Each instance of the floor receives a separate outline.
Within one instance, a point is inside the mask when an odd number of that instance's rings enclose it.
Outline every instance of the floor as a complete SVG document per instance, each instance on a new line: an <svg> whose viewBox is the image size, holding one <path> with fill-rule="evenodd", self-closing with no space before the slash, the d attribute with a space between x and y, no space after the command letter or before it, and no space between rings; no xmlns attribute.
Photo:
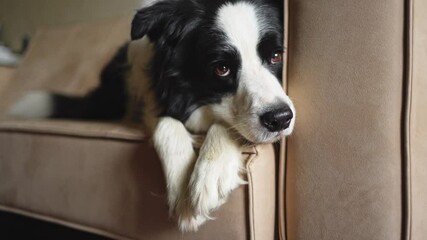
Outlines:
<svg viewBox="0 0 427 240"><path fill-rule="evenodd" d="M82 240L111 240L108 238L102 237L95 235L79 231L65 227L41 221L8 213L0 212L0 238L3 239L13 240L18 239L50 239L73 240L77 239Z"/></svg>

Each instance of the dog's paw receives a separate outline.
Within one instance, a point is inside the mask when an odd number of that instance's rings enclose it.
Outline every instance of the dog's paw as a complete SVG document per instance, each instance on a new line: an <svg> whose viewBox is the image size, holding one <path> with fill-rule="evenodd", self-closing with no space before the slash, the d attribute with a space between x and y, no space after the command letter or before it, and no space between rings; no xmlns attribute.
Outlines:
<svg viewBox="0 0 427 240"><path fill-rule="evenodd" d="M201 215L197 215L192 207L188 197L182 197L178 199L177 204L175 209L175 213L178 221L178 226L182 233L183 232L193 232L198 231L199 227L208 220L208 219ZM187 196L189 192L185 192L182 196Z"/></svg>
<svg viewBox="0 0 427 240"><path fill-rule="evenodd" d="M228 154L221 154L220 159L212 159L207 156L202 154L197 161L195 168L191 177L189 186L191 206L196 216L202 216L207 219L211 219L210 215L212 211L218 208L224 203L231 192L239 186L246 183L246 182L241 179L239 174L242 168L241 163L241 151Z"/></svg>
<svg viewBox="0 0 427 240"><path fill-rule="evenodd" d="M180 216L178 220L178 225L181 232L194 232L198 231L199 227L206 222L207 219L204 217L200 215L195 216L191 215L188 215L184 216Z"/></svg>

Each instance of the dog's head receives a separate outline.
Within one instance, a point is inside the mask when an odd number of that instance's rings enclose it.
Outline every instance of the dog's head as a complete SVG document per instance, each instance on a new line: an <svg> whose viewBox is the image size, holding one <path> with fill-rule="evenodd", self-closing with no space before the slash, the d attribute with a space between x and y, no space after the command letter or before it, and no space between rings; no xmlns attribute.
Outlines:
<svg viewBox="0 0 427 240"><path fill-rule="evenodd" d="M132 25L132 39L136 40L146 36L155 44L155 55L152 61L153 86L164 115L172 116L185 122L195 110L203 106L209 106L216 121L220 121L230 126L249 141L256 143L273 142L293 131L295 112L292 102L284 92L281 85L283 58L283 35L281 13L281 8L270 1L231 0L213 1L181 0L160 1L137 12Z"/></svg>

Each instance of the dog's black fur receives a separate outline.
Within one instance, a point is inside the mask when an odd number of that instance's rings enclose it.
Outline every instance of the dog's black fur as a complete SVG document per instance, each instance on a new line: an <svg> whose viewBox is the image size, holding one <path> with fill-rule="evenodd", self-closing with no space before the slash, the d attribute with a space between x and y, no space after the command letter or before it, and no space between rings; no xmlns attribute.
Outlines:
<svg viewBox="0 0 427 240"><path fill-rule="evenodd" d="M129 67L127 63L127 57L128 43L125 46L121 47L114 57L101 72L100 77L101 82L99 86L84 97L67 96L59 94L53 94L54 109L50 118L85 119L120 119L126 114L126 103L128 100L128 96L126 86L126 80L127 72Z"/></svg>
<svg viewBox="0 0 427 240"><path fill-rule="evenodd" d="M150 67L150 71L152 78L152 86L156 93L157 103L161 109L161 116L169 116L184 122L195 109L206 104L220 102L224 95L235 93L239 84L237 77L241 62L239 52L232 46L228 45L223 34L214 27L214 13L218 6L228 2L238 2L238 0L203 1L199 0L190 0L186 1L168 0L137 11L132 23L131 39L135 40L148 36L155 44L155 54ZM106 119L118 119L123 117L126 111L128 97L125 80L128 68L127 57L127 45L125 45L105 68L100 75L101 84L84 98L72 97L55 94L53 118ZM268 34L263 38L258 47L258 54L267 61L271 56L271 52L283 49L271 49L272 46L282 46L283 39L281 22L282 17L274 7L281 7L281 1L252 1L262 9L268 12L268 24L272 27ZM235 70L227 78L219 79L213 73L217 63L225 63ZM281 81L282 64L269 66L271 71Z"/></svg>

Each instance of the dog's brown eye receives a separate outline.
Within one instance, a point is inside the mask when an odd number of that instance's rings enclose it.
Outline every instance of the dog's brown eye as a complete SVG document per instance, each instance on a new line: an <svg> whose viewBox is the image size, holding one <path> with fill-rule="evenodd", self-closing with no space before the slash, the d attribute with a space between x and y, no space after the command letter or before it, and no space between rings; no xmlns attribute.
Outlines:
<svg viewBox="0 0 427 240"><path fill-rule="evenodd" d="M282 62L282 57L283 59L282 53L281 51L277 51L275 52L274 52L270 60L271 63L273 64L277 64Z"/></svg>
<svg viewBox="0 0 427 240"><path fill-rule="evenodd" d="M229 75L230 73L231 72L229 67L225 65L218 65L215 69L215 74L220 77L225 77Z"/></svg>

